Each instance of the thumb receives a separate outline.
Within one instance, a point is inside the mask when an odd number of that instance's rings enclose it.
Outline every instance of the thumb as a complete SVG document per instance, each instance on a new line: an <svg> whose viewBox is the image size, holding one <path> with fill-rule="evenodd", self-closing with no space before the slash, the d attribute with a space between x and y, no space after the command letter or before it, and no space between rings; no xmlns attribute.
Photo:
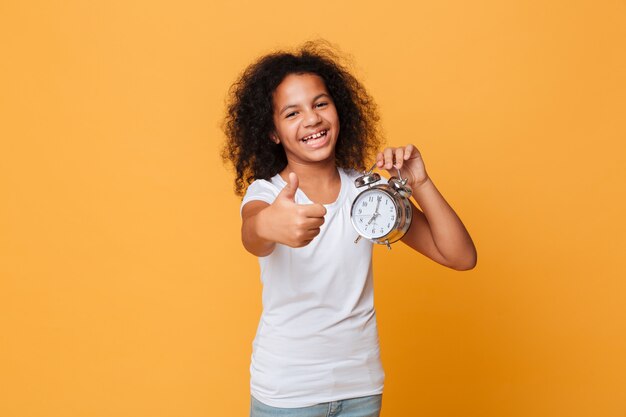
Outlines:
<svg viewBox="0 0 626 417"><path fill-rule="evenodd" d="M290 199L291 201L295 201L295 195L298 189L299 181L297 175L292 171L289 175L288 182L281 192L281 196L284 198Z"/></svg>

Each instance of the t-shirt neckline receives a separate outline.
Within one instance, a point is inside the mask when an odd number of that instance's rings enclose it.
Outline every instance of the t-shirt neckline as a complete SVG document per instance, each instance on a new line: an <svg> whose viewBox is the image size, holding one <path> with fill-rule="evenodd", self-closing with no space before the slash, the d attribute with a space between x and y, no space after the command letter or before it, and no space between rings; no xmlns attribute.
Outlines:
<svg viewBox="0 0 626 417"><path fill-rule="evenodd" d="M349 180L346 173L342 169L336 168L340 176L340 190L336 200L334 202L327 204L323 204L327 210L332 209L340 205L344 198ZM299 195L305 203L314 204L314 202L306 195L302 189L298 188L296 195ZM275 180L280 184L281 189L287 184L280 174L276 174L273 178Z"/></svg>

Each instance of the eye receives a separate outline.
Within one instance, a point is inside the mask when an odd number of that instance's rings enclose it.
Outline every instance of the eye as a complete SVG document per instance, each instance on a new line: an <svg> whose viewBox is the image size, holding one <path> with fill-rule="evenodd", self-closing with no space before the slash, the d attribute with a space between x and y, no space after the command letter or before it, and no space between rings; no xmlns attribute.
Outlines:
<svg viewBox="0 0 626 417"><path fill-rule="evenodd" d="M317 108L318 106L318 108L327 106L329 104L326 102L319 102L321 103L317 103L316 106Z"/></svg>
<svg viewBox="0 0 626 417"><path fill-rule="evenodd" d="M291 112L287 114L286 114L285 118L290 118L296 115L298 113L296 112Z"/></svg>

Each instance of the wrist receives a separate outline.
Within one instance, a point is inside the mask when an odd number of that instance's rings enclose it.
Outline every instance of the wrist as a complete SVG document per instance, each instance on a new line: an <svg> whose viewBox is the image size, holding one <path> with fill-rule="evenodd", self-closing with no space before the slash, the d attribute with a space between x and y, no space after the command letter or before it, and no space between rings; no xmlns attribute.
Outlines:
<svg viewBox="0 0 626 417"><path fill-rule="evenodd" d="M419 192L424 189L427 188L429 183L432 184L430 177L426 176L425 178L419 181L413 181L408 185L410 186L413 193Z"/></svg>

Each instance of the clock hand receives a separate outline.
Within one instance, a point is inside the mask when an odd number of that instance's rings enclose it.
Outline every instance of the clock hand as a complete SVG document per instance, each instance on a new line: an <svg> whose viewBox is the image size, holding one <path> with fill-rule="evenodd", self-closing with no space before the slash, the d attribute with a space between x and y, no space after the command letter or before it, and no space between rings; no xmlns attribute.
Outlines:
<svg viewBox="0 0 626 417"><path fill-rule="evenodd" d="M380 215L380 214L378 211L382 197L378 197L376 207L373 216L366 225L370 225L374 219Z"/></svg>
<svg viewBox="0 0 626 417"><path fill-rule="evenodd" d="M370 225L375 218L380 214L377 213L376 212L368 222L365 227L366 228ZM359 234L354 242L356 244L360 240L362 236ZM361 216L368 216L366 215L358 215Z"/></svg>
<svg viewBox="0 0 626 417"><path fill-rule="evenodd" d="M375 212L371 219L368 221L367 225L370 225L374 219L380 215L380 213L376 212Z"/></svg>

